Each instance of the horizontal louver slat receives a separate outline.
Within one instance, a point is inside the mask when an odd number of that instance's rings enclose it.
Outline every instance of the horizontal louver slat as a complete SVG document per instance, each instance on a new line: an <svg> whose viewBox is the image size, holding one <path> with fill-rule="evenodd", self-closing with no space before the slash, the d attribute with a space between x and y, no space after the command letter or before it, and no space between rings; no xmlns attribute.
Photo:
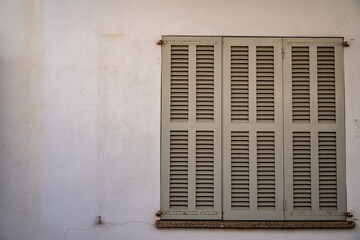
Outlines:
<svg viewBox="0 0 360 240"><path fill-rule="evenodd" d="M196 134L196 209L207 210L214 208L214 131L197 131Z"/></svg>
<svg viewBox="0 0 360 240"><path fill-rule="evenodd" d="M256 106L257 122L274 122L275 117L274 98L274 46L257 46L256 49Z"/></svg>
<svg viewBox="0 0 360 240"><path fill-rule="evenodd" d="M311 151L310 136L310 132L294 132L293 135L293 204L294 210L302 211L306 211L311 210Z"/></svg>
<svg viewBox="0 0 360 240"><path fill-rule="evenodd" d="M310 62L309 51L309 47L294 47L294 45L291 49L292 73L292 117L294 123L310 123L310 71L309 66Z"/></svg>
<svg viewBox="0 0 360 240"><path fill-rule="evenodd" d="M213 121L214 117L214 46L209 45L198 45L196 48L196 117L197 121Z"/></svg>
<svg viewBox="0 0 360 240"><path fill-rule="evenodd" d="M335 79L335 54L334 47L317 47L317 73L318 101L318 123L335 123L336 119Z"/></svg>
<svg viewBox="0 0 360 240"><path fill-rule="evenodd" d="M232 122L248 122L249 108L248 103L249 105L249 88L248 84L249 76L248 63L249 59L247 46L231 46L231 57L230 62L231 66L231 118Z"/></svg>
<svg viewBox="0 0 360 240"><path fill-rule="evenodd" d="M337 210L337 170L336 157L337 159L336 150L336 132L319 132L318 139L319 168L319 202L320 210L327 210L325 211Z"/></svg>
<svg viewBox="0 0 360 240"><path fill-rule="evenodd" d="M187 45L172 45L171 48L170 71L170 119L172 121L188 121L188 103L189 91L188 87L189 73L189 50Z"/></svg>
<svg viewBox="0 0 360 240"><path fill-rule="evenodd" d="M244 210L249 209L250 204L250 200L249 164L249 133L244 131L232 131L231 134L231 208L238 210Z"/></svg>
<svg viewBox="0 0 360 240"><path fill-rule="evenodd" d="M276 201L275 180L275 136L274 132L270 131L258 131L257 134L257 204L258 210L274 210Z"/></svg>
<svg viewBox="0 0 360 240"><path fill-rule="evenodd" d="M170 192L169 196L170 206L171 209L188 209L188 131L171 131L170 134Z"/></svg>

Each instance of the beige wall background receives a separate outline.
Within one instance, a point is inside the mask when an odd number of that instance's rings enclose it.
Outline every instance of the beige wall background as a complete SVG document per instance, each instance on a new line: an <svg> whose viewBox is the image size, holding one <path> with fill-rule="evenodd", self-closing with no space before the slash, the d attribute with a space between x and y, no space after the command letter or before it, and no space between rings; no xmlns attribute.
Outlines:
<svg viewBox="0 0 360 240"><path fill-rule="evenodd" d="M220 35L243 36L330 36L343 37L351 44L345 51L347 187L348 210L360 218L360 67L360 0L272 0L180 0L176 1L156 0L147 1L93 0L2 0L0 4L0 239L61 240L80 239L157 239L207 239L277 239L327 239L360 239L360 227L350 230L314 230L308 231L266 230L159 230L154 227L155 213L160 208L160 110L161 48L155 44L164 35ZM95 225L98 214L102 216L105 225Z"/></svg>

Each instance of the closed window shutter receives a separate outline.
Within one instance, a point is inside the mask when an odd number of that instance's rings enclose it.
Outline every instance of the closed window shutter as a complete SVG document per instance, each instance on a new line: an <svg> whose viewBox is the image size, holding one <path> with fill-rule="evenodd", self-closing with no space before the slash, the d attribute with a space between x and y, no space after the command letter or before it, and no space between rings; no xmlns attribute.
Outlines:
<svg viewBox="0 0 360 240"><path fill-rule="evenodd" d="M282 220L284 216L283 209L283 129L282 96L282 60L281 56L282 38L229 38L225 37L223 42L223 162L224 220Z"/></svg>
<svg viewBox="0 0 360 240"><path fill-rule="evenodd" d="M221 90L221 38L217 37L163 37L164 43L162 47L162 119L161 150L162 154L161 169L161 199L162 219L221 219Z"/></svg>
<svg viewBox="0 0 360 240"><path fill-rule="evenodd" d="M283 39L283 44L285 52L284 65L284 127L285 195L286 203L285 220L345 220L344 211L346 211L345 186L345 150L344 105L343 56L342 39L338 38L290 39Z"/></svg>
<svg viewBox="0 0 360 240"><path fill-rule="evenodd" d="M341 38L254 38L212 37L163 37L162 55L161 198L162 219L257 220L345 220L346 203L345 180L345 139L344 106L343 50Z"/></svg>

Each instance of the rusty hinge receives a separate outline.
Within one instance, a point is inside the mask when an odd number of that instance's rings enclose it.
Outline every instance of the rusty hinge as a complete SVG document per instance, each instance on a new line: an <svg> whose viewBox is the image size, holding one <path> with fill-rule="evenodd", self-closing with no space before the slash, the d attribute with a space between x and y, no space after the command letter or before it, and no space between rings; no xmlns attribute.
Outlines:
<svg viewBox="0 0 360 240"><path fill-rule="evenodd" d="M158 40L156 44L161 46L162 44L163 46L164 42L163 40L159 40L159 42Z"/></svg>
<svg viewBox="0 0 360 240"><path fill-rule="evenodd" d="M157 211L155 215L158 217L160 217L162 215L162 211L158 210L160 211Z"/></svg>
<svg viewBox="0 0 360 240"><path fill-rule="evenodd" d="M354 216L351 212L343 212L343 213L345 216L350 218Z"/></svg>
<svg viewBox="0 0 360 240"><path fill-rule="evenodd" d="M283 60L284 58L284 48L281 48L281 54Z"/></svg>
<svg viewBox="0 0 360 240"><path fill-rule="evenodd" d="M342 44L343 47L349 47L350 46L348 42L346 41L345 40Z"/></svg>

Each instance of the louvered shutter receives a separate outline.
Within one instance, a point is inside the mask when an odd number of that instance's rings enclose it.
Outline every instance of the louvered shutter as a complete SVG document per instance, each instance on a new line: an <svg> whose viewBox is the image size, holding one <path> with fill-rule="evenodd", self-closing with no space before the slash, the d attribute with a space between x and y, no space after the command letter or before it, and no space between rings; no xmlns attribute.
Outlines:
<svg viewBox="0 0 360 240"><path fill-rule="evenodd" d="M289 39L284 39L283 44L285 52L284 65L284 141L285 193L286 203L285 220L345 220L343 212L346 211L345 174L344 86L343 79L343 55L342 38Z"/></svg>
<svg viewBox="0 0 360 240"><path fill-rule="evenodd" d="M221 90L221 38L215 37L164 37L162 49L162 113L161 156L161 201L162 219L221 219Z"/></svg>
<svg viewBox="0 0 360 240"><path fill-rule="evenodd" d="M223 182L224 220L282 220L284 216L283 209L283 129L282 96L282 61L281 56L282 38L231 38L225 37L223 41Z"/></svg>

